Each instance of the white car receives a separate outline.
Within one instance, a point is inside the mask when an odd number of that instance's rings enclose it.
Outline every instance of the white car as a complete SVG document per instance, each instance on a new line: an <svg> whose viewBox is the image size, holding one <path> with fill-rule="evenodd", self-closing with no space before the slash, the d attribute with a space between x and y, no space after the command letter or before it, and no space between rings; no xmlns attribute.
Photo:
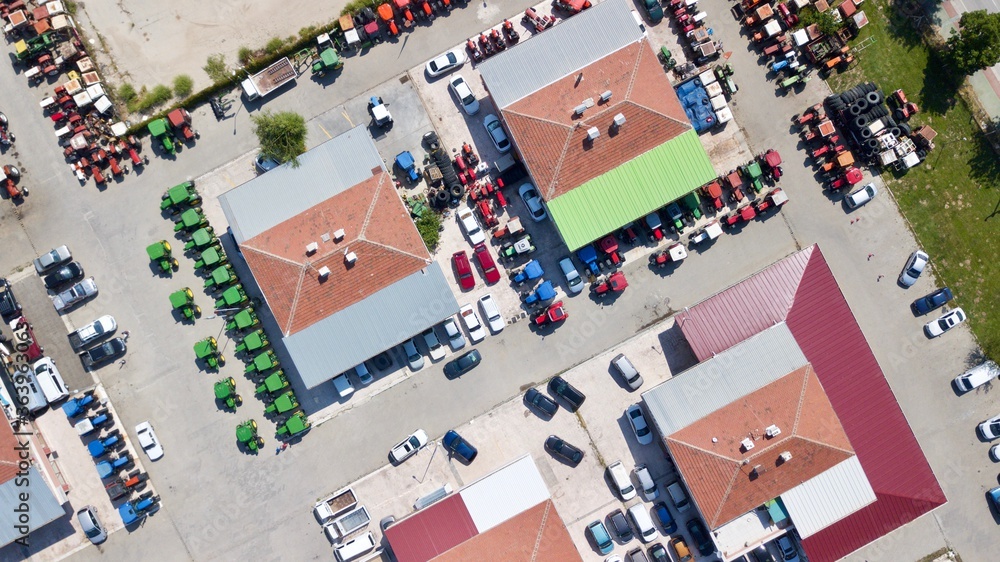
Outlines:
<svg viewBox="0 0 1000 562"><path fill-rule="evenodd" d="M898 283L908 288L913 285L926 267L929 261L929 256L921 250L917 250L911 254L898 278Z"/></svg>
<svg viewBox="0 0 1000 562"><path fill-rule="evenodd" d="M485 330L472 304L466 304L460 308L460 314L467 330L469 331L470 340L474 343L481 341L485 338L486 334Z"/></svg>
<svg viewBox="0 0 1000 562"><path fill-rule="evenodd" d="M467 56L464 49L458 48L451 51L446 52L426 63L425 70L429 77L435 78L462 66L467 60Z"/></svg>
<svg viewBox="0 0 1000 562"><path fill-rule="evenodd" d="M497 116L490 113L484 120L484 126L497 150L502 153L509 151L511 147L509 140Z"/></svg>
<svg viewBox="0 0 1000 562"><path fill-rule="evenodd" d="M161 445L150 423L148 421L138 424L135 428L140 445L143 449L151 461L155 461L161 458L164 453Z"/></svg>
<svg viewBox="0 0 1000 562"><path fill-rule="evenodd" d="M1000 436L1000 415L997 415L979 424L978 429L980 434L984 439L991 440L995 439Z"/></svg>
<svg viewBox="0 0 1000 562"><path fill-rule="evenodd" d="M547 216L542 200L534 186L528 182L519 187L518 194L527 208L533 220L537 222L544 220Z"/></svg>
<svg viewBox="0 0 1000 562"><path fill-rule="evenodd" d="M640 404L633 404L626 410L626 414L639 443L643 445L647 445L652 443L653 439L652 433L645 419Z"/></svg>
<svg viewBox="0 0 1000 562"><path fill-rule="evenodd" d="M566 279L568 292L575 294L579 293L582 291L584 283L577 269L569 255L560 259L558 263Z"/></svg>
<svg viewBox="0 0 1000 562"><path fill-rule="evenodd" d="M41 274L49 270L70 260L72 257L71 253L67 246L63 245L52 250L40 256L33 260L33 264L38 274Z"/></svg>
<svg viewBox="0 0 1000 562"><path fill-rule="evenodd" d="M442 324L448 339L448 343L453 351L457 351L465 347L466 341L458 325L453 317L449 317Z"/></svg>
<svg viewBox="0 0 1000 562"><path fill-rule="evenodd" d="M1000 443L992 446L989 452L990 459L996 462L1000 462Z"/></svg>
<svg viewBox="0 0 1000 562"><path fill-rule="evenodd" d="M52 297L53 304L57 312L61 312L84 300L97 294L98 290L93 277L89 277L77 283L68 289Z"/></svg>
<svg viewBox="0 0 1000 562"><path fill-rule="evenodd" d="M487 294L478 300L481 309L492 333L496 334L502 331L505 326L505 322L496 303L491 294Z"/></svg>
<svg viewBox="0 0 1000 562"><path fill-rule="evenodd" d="M401 463L416 453L418 450L426 445L428 441L428 436L424 430L419 429L390 450L390 459L397 464Z"/></svg>
<svg viewBox="0 0 1000 562"><path fill-rule="evenodd" d="M928 337L933 338L939 336L945 332L962 323L967 319L966 315L962 308L956 308L937 319L926 324L924 328L925 333Z"/></svg>
<svg viewBox="0 0 1000 562"><path fill-rule="evenodd" d="M432 362L438 361L446 356L446 350L440 342L432 327L422 332L422 336L428 348L430 358Z"/></svg>
<svg viewBox="0 0 1000 562"><path fill-rule="evenodd" d="M873 183L870 183L852 192L845 197L845 201L848 207L853 209L861 206L869 202L879 193Z"/></svg>
<svg viewBox="0 0 1000 562"><path fill-rule="evenodd" d="M474 115L479 111L480 107L479 103L468 84L461 75L457 75L449 80L449 88L452 93L459 101L465 113L470 116Z"/></svg>
<svg viewBox="0 0 1000 562"><path fill-rule="evenodd" d="M474 246L485 242L485 235L473 213L468 207L463 207L457 210L458 218L470 242Z"/></svg>

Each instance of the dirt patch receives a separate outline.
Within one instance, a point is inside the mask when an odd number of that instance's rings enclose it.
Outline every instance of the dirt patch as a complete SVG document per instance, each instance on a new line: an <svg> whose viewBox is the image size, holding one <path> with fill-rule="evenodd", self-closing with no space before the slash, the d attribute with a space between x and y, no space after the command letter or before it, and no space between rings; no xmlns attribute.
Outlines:
<svg viewBox="0 0 1000 562"><path fill-rule="evenodd" d="M273 37L284 39L297 34L304 27L332 22L339 14L346 2L342 0L321 3L298 0L289 1L275 0L214 0L209 7L199 0L175 0L171 2L149 2L134 0L118 0L114 2L81 2L78 6L78 20L107 72L114 68L119 76L110 78L117 82L128 81L138 89L141 85L171 84L174 76L186 74L194 78L195 90L208 86L210 81L202 69L209 55L221 52L232 68L238 66L237 51L244 46L259 50Z"/></svg>

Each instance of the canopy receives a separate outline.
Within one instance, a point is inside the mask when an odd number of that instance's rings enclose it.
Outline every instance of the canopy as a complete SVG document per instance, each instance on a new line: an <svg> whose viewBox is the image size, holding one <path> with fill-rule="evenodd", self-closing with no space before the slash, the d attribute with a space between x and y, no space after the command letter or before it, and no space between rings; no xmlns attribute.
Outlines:
<svg viewBox="0 0 1000 562"><path fill-rule="evenodd" d="M251 420L239 425L236 430L236 435L239 442L246 443L250 441L255 437L257 425L255 421Z"/></svg>
<svg viewBox="0 0 1000 562"><path fill-rule="evenodd" d="M234 316L234 321L238 329L244 329L253 325L257 322L255 314L249 309L243 309Z"/></svg>
<svg viewBox="0 0 1000 562"><path fill-rule="evenodd" d="M625 276L623 272L617 271L613 274L612 274L608 280L610 286L613 291L619 292L623 290L628 287L628 283Z"/></svg>
<svg viewBox="0 0 1000 562"><path fill-rule="evenodd" d="M220 400L224 400L233 394L235 387L235 380L231 377L218 382L214 386L215 397Z"/></svg>
<svg viewBox="0 0 1000 562"><path fill-rule="evenodd" d="M752 180L758 178L762 175L762 171L759 162L755 161L746 166L745 170Z"/></svg>
<svg viewBox="0 0 1000 562"><path fill-rule="evenodd" d="M222 257L218 250L214 247L210 247L201 253L201 260L204 262L205 266L211 266L216 264L220 262Z"/></svg>
<svg viewBox="0 0 1000 562"><path fill-rule="evenodd" d="M687 257L687 252L685 247L681 243L677 243L669 247L669 253L672 261L680 261Z"/></svg>
<svg viewBox="0 0 1000 562"><path fill-rule="evenodd" d="M204 358L214 353L217 349L217 342L214 338L210 337L195 343L193 347L196 355L199 358Z"/></svg>
<svg viewBox="0 0 1000 562"><path fill-rule="evenodd" d="M715 239L719 237L723 232L722 228L717 220L713 220L704 227L704 232L708 235L709 239Z"/></svg>
<svg viewBox="0 0 1000 562"><path fill-rule="evenodd" d="M528 279L535 279L539 277L544 273L542 268L540 264L537 260L531 260L525 267L524 272L527 276ZM595 258L596 260L596 253Z"/></svg>
<svg viewBox="0 0 1000 562"><path fill-rule="evenodd" d="M606 253L610 254L615 252L618 248L618 244L617 240L613 234L608 235L600 240L599 244L602 250Z"/></svg>
<svg viewBox="0 0 1000 562"><path fill-rule="evenodd" d="M157 137L165 134L167 129L167 121L161 118L153 121L148 124L148 130L152 136Z"/></svg>
<svg viewBox="0 0 1000 562"><path fill-rule="evenodd" d="M778 188L770 193L770 197L775 206L780 206L788 202L788 198L786 193L782 189Z"/></svg>
<svg viewBox="0 0 1000 562"><path fill-rule="evenodd" d="M190 194L189 188L192 186L189 181L170 188L167 192L167 196L170 200L172 204L179 204L187 200Z"/></svg>
<svg viewBox="0 0 1000 562"><path fill-rule="evenodd" d="M258 372L261 372L271 368L276 364L276 359L272 351L267 351L256 356L253 361L254 366Z"/></svg>
<svg viewBox="0 0 1000 562"><path fill-rule="evenodd" d="M701 204L700 198L697 192L692 191L683 198L683 204L691 210L695 210L700 208Z"/></svg>
<svg viewBox="0 0 1000 562"><path fill-rule="evenodd" d="M275 372L266 378L263 384L268 392L274 392L287 386L287 380L281 372Z"/></svg>
<svg viewBox="0 0 1000 562"><path fill-rule="evenodd" d="M546 281L540 284L536 290L536 294L539 301L547 301L555 298L556 294L552 281Z"/></svg>
<svg viewBox="0 0 1000 562"><path fill-rule="evenodd" d="M185 227L190 228L200 223L204 219L204 215L198 209L190 208L183 212L181 216L181 221Z"/></svg>
<svg viewBox="0 0 1000 562"><path fill-rule="evenodd" d="M858 183L862 180L863 176L862 172L858 168L850 167L845 173L845 177L850 184L853 185Z"/></svg>
<svg viewBox="0 0 1000 562"><path fill-rule="evenodd" d="M162 242L157 242L147 246L146 251L151 260L158 260L166 256L169 249L169 245L161 241Z"/></svg>
<svg viewBox="0 0 1000 562"><path fill-rule="evenodd" d="M192 236L192 239L196 247L202 247L207 245L214 240L214 235L206 228L202 227L195 231Z"/></svg>
<svg viewBox="0 0 1000 562"><path fill-rule="evenodd" d="M320 53L320 58L326 67L337 67L340 63L340 59L336 51L332 48L327 48Z"/></svg>
<svg viewBox="0 0 1000 562"><path fill-rule="evenodd" d="M718 198L722 196L722 190L720 185L718 181L713 181L707 185L703 188L709 197L714 198Z"/></svg>
<svg viewBox="0 0 1000 562"><path fill-rule="evenodd" d="M779 166L782 162L781 157L779 152L773 149L769 149L764 155L766 164L771 167Z"/></svg>
<svg viewBox="0 0 1000 562"><path fill-rule="evenodd" d="M219 285L223 284L231 280L233 276L230 266L220 266L212 271L211 277L216 284Z"/></svg>
<svg viewBox="0 0 1000 562"><path fill-rule="evenodd" d="M289 434L293 435L307 429L310 425L304 414L300 412L291 417L285 422L285 426Z"/></svg>
<svg viewBox="0 0 1000 562"><path fill-rule="evenodd" d="M172 111L168 114L168 118L171 124L175 127L179 127L186 123L190 124L191 120L190 115L184 108L179 108Z"/></svg>
<svg viewBox="0 0 1000 562"><path fill-rule="evenodd" d="M772 37L775 36L781 32L781 24L777 20L773 20L764 25L764 30L768 37Z"/></svg>
<svg viewBox="0 0 1000 562"><path fill-rule="evenodd" d="M597 260L597 253L595 248L591 245L588 245L581 248L577 251L577 257L585 264L589 264ZM533 260L532 264L533 263L538 263ZM528 264L530 267L531 263Z"/></svg>
<svg viewBox="0 0 1000 562"><path fill-rule="evenodd" d="M756 216L756 212L752 205L745 205L740 211L740 215L742 219L748 221Z"/></svg>

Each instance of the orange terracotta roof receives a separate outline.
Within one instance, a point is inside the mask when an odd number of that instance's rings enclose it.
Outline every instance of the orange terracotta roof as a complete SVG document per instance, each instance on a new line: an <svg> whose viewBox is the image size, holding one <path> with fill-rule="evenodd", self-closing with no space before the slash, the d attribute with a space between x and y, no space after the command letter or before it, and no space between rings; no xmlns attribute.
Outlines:
<svg viewBox="0 0 1000 562"><path fill-rule="evenodd" d="M549 561L570 562L582 560L563 522L551 500L546 500L491 529L475 536L444 553L432 559L436 562L465 562L473 560L501 560L505 562L538 562Z"/></svg>
<svg viewBox="0 0 1000 562"><path fill-rule="evenodd" d="M597 177L691 129L690 124L656 56L644 38L501 109L507 127L543 197L548 200L565 193ZM582 118L574 115L574 109L588 98L599 101L601 94L609 90L613 93L609 102L597 104L584 112ZM620 113L626 117L626 123L617 134L612 134L613 117ZM587 141L587 129L597 126L602 136L595 142Z"/></svg>
<svg viewBox="0 0 1000 562"><path fill-rule="evenodd" d="M14 434L12 427L5 417L0 416L0 454L0 484L6 483L14 478L18 471L19 455L17 438Z"/></svg>
<svg viewBox="0 0 1000 562"><path fill-rule="evenodd" d="M677 467L708 524L713 529L736 518L853 456L854 451L826 394L809 364L695 422L669 436L666 441ZM775 424L782 432L774 438L766 438L765 429ZM754 442L749 452L742 449L741 442L748 437ZM791 460L782 462L779 457L784 451L792 454ZM753 467L761 467L754 475Z"/></svg>
<svg viewBox="0 0 1000 562"><path fill-rule="evenodd" d="M430 262L430 256L388 174L381 172L240 244L243 255L264 295L284 335L297 332L361 300L426 267ZM357 255L356 263L348 267L344 257L346 249ZM307 257L306 246L313 241L319 244L319 251ZM326 280L320 282L318 271L325 266L332 271ZM345 237L337 243L332 234L339 229L345 230ZM329 235L330 241L323 242L323 234Z"/></svg>

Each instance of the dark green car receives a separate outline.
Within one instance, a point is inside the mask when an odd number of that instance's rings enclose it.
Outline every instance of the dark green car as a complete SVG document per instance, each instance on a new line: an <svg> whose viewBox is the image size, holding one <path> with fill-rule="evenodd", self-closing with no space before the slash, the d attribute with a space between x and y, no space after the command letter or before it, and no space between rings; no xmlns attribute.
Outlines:
<svg viewBox="0 0 1000 562"><path fill-rule="evenodd" d="M444 370L445 375L449 378L453 378L458 377L470 371L481 363L482 358L479 350L472 350L462 355L456 359L449 362L445 365Z"/></svg>
<svg viewBox="0 0 1000 562"><path fill-rule="evenodd" d="M660 4L659 0L644 0L644 6L651 24L656 24L663 20L664 14L663 10Z"/></svg>

